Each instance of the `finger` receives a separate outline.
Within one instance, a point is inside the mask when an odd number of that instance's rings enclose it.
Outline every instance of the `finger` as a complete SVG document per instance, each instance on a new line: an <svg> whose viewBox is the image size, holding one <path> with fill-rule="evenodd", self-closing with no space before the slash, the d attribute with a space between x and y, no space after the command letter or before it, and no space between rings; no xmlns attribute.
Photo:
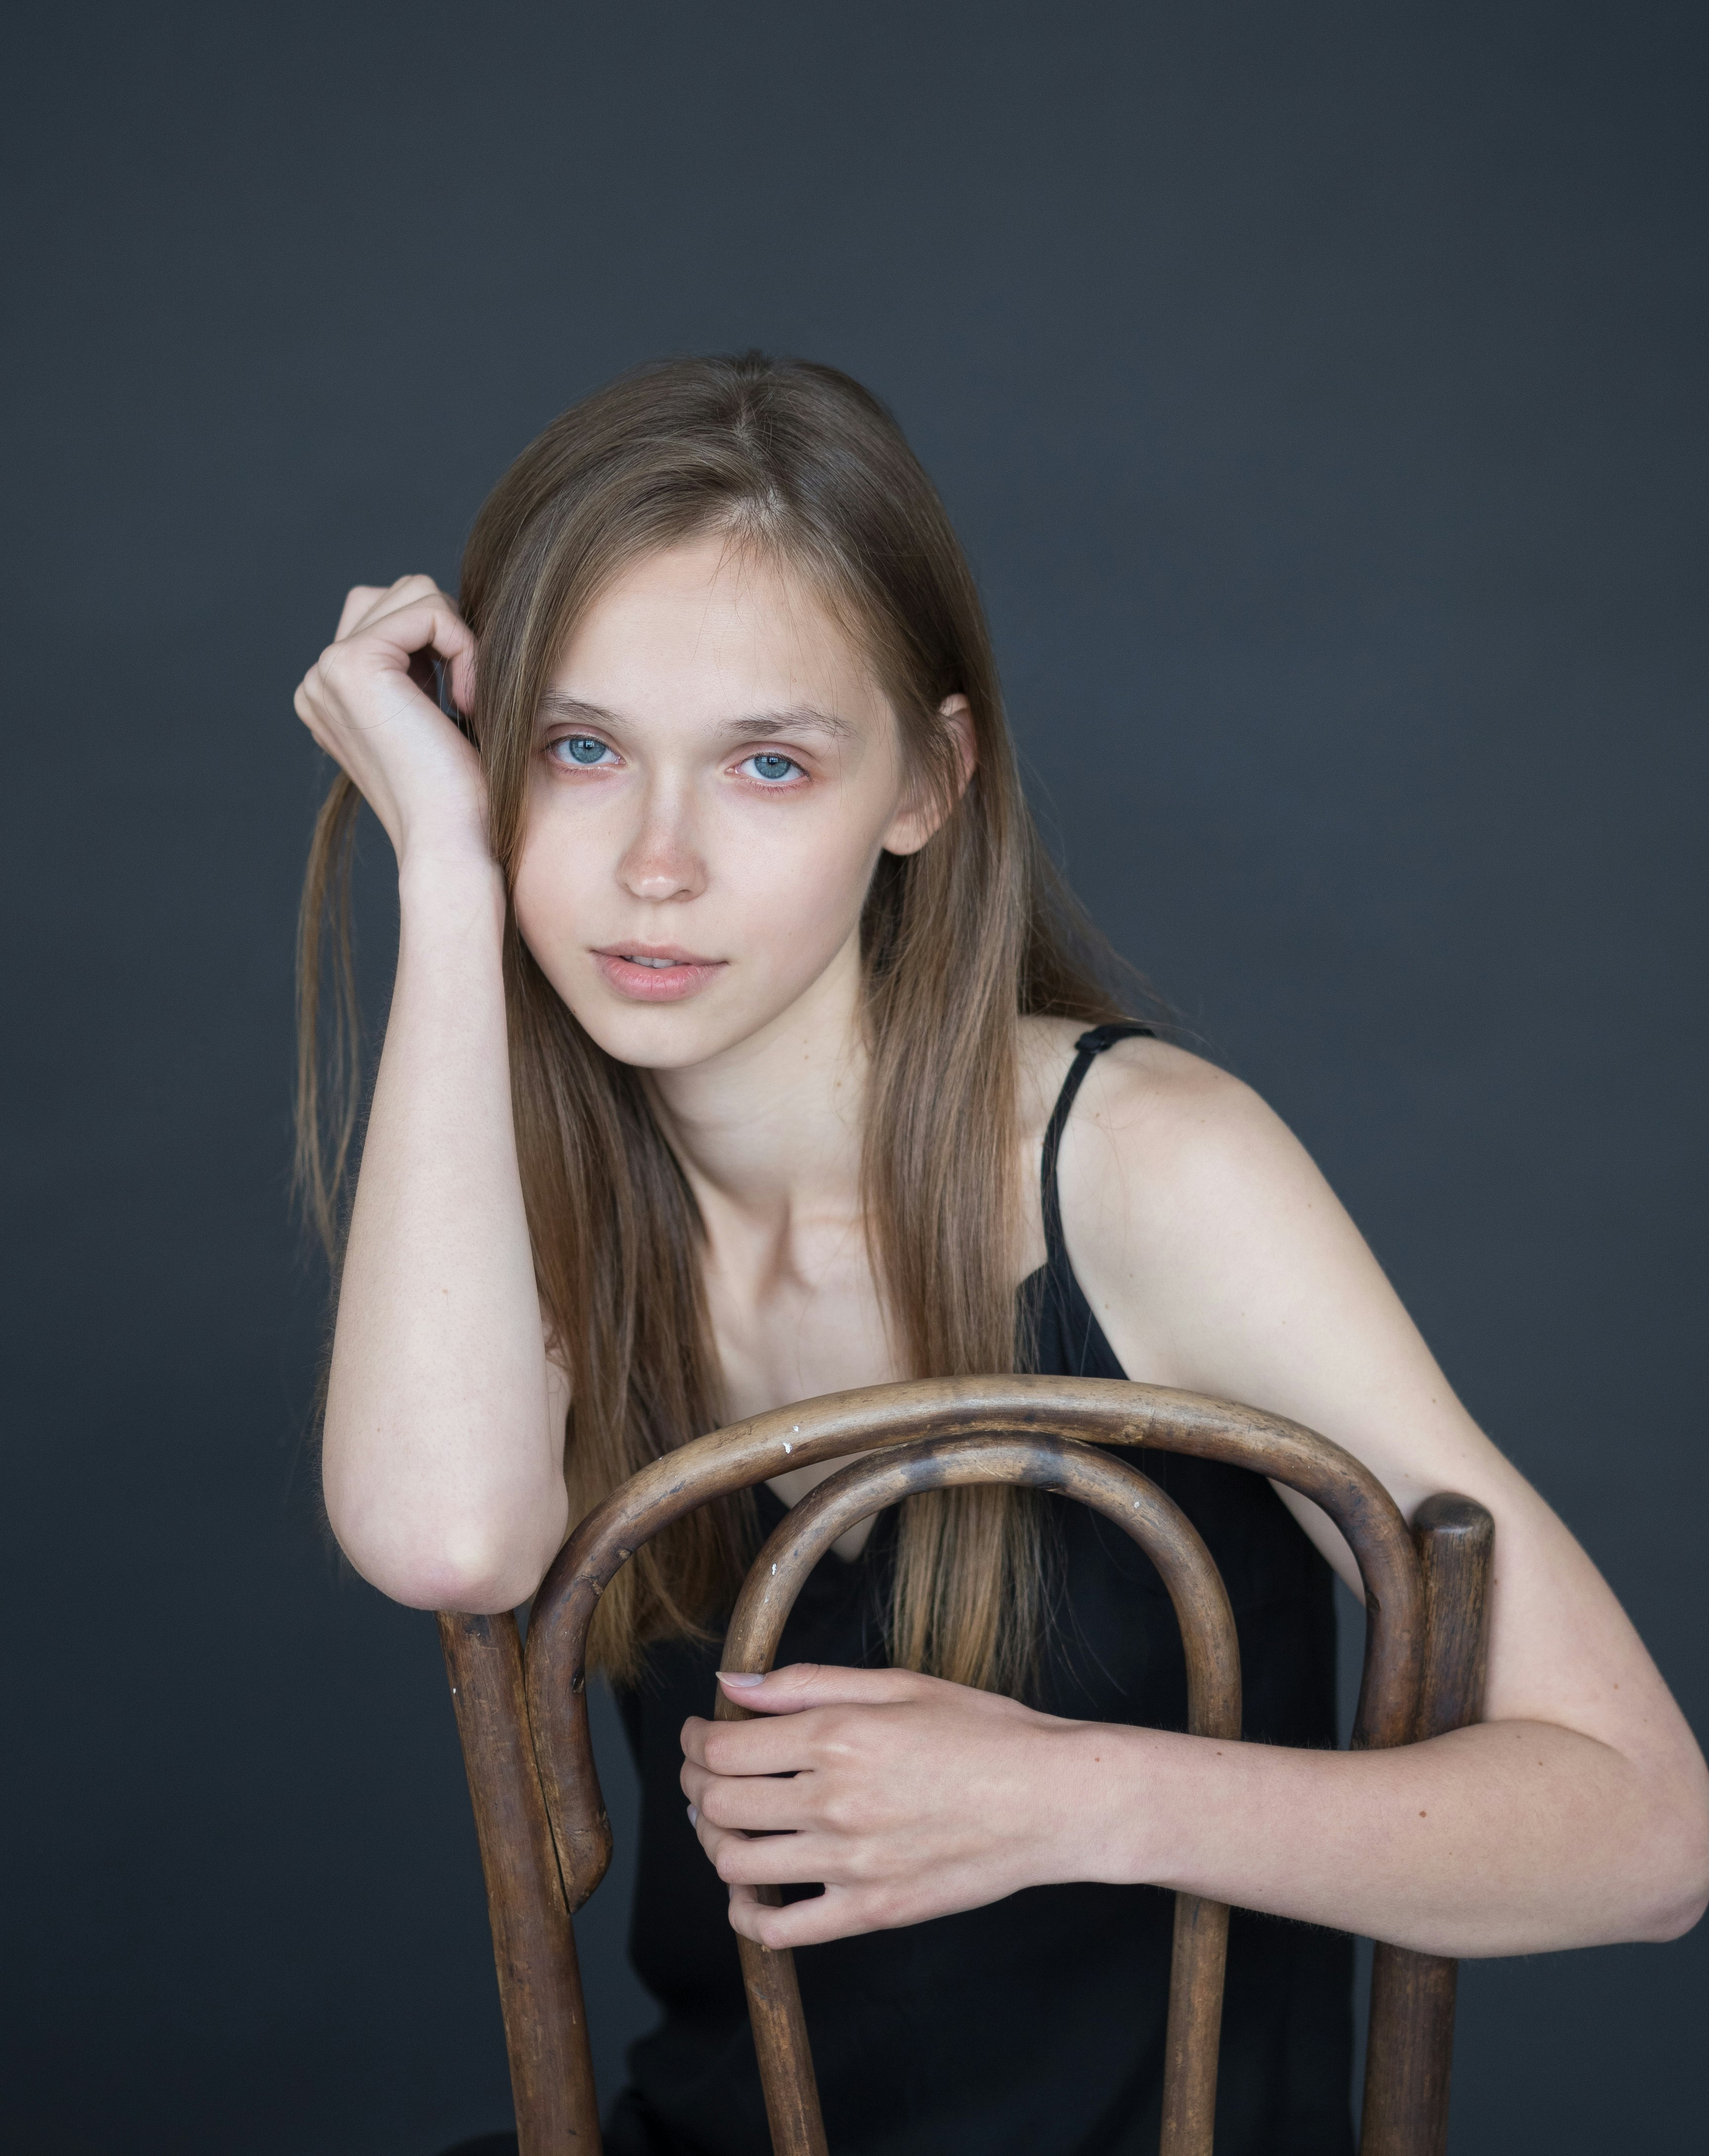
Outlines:
<svg viewBox="0 0 1709 2156"><path fill-rule="evenodd" d="M435 591L400 605L382 604L334 649L356 663L357 654L379 652L400 670L406 669L416 653L432 652L452 662L473 660L474 637L446 596Z"/></svg>
<svg viewBox="0 0 1709 2156"><path fill-rule="evenodd" d="M834 1864L833 1855L821 1838L783 1833L751 1836L716 1828L702 1819L695 1830L718 1876L729 1887L788 1886L816 1879Z"/></svg>
<svg viewBox="0 0 1709 2156"><path fill-rule="evenodd" d="M762 1676L720 1671L718 1679L726 1697L752 1712L795 1713L816 1706L852 1704L897 1704L917 1700L942 1681L896 1669L871 1670L797 1663Z"/></svg>
<svg viewBox="0 0 1709 2156"><path fill-rule="evenodd" d="M444 593L435 591L426 600L434 628L430 644L419 647L446 662L451 673L453 700L459 710L466 710L473 699L473 669L475 649L475 638L453 603Z"/></svg>
<svg viewBox="0 0 1709 2156"><path fill-rule="evenodd" d="M682 1727L681 1744L685 1761L721 1776L760 1776L789 1774L802 1772L811 1764L812 1727L791 1721L757 1721L750 1722L718 1722L692 1717Z"/></svg>
<svg viewBox="0 0 1709 2156"><path fill-rule="evenodd" d="M339 641L352 637L425 601L439 603L456 618L454 602L438 587L434 579L422 573L403 578L385 588L355 587L346 599L345 613L341 620Z"/></svg>
<svg viewBox="0 0 1709 2156"><path fill-rule="evenodd" d="M475 639L453 601L425 574L403 578L387 588L357 588L346 603L346 618L341 620L339 639L375 626L425 599L435 608L436 629L429 644L416 648L435 653L448 663L450 700L457 712L465 716L472 711L475 690ZM366 611L353 616L352 603L361 594L371 602Z"/></svg>
<svg viewBox="0 0 1709 2156"><path fill-rule="evenodd" d="M473 634L458 615L458 621L467 641L458 650L443 654L449 660L449 683L451 702L459 713L466 716L473 711L475 690L475 670L476 644Z"/></svg>
<svg viewBox="0 0 1709 2156"><path fill-rule="evenodd" d="M828 1886L822 1895L779 1906L763 1902L752 1887L736 1886L731 1889L729 1921L738 1934L775 1951L796 1948L886 1928L896 1920L885 1917L880 1904L862 1890Z"/></svg>
<svg viewBox="0 0 1709 2156"><path fill-rule="evenodd" d="M341 613L334 641L342 640L372 610L376 603L385 595L385 588L358 586L352 588L347 593Z"/></svg>
<svg viewBox="0 0 1709 2156"><path fill-rule="evenodd" d="M412 603L419 598L440 594L435 578L422 572L412 572L396 579L377 595L380 608L386 609Z"/></svg>
<svg viewBox="0 0 1709 2156"><path fill-rule="evenodd" d="M769 1833L795 1831L807 1823L799 1777L759 1777L733 1779L708 1774L705 1770L685 1763L680 1781L691 1815L724 1830Z"/></svg>

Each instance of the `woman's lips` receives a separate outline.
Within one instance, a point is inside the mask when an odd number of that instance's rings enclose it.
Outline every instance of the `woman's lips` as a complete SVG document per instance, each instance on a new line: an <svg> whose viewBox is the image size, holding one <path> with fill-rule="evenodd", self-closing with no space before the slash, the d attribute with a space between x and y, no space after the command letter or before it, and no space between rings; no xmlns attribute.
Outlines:
<svg viewBox="0 0 1709 2156"><path fill-rule="evenodd" d="M592 953L603 979L619 993L630 999L643 1002L679 1001L698 993L726 962L697 957L671 947L639 945L609 947Z"/></svg>

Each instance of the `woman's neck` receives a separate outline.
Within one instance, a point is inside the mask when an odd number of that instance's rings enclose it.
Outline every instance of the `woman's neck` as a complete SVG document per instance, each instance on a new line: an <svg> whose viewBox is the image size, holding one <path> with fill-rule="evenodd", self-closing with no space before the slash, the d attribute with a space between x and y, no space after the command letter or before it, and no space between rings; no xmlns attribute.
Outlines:
<svg viewBox="0 0 1709 2156"><path fill-rule="evenodd" d="M697 1199L706 1230L702 1276L727 1417L751 1414L797 1399L898 1377L862 1219L860 1168L868 1060L861 1031L860 954L852 942L812 988L772 1027L708 1065L652 1074L655 1111ZM789 1503L834 1466L829 1463L772 1484ZM866 1532L865 1522L837 1546L844 1557L854 1556Z"/></svg>
<svg viewBox="0 0 1709 2156"><path fill-rule="evenodd" d="M769 1027L706 1063L651 1073L649 1082L659 1120L697 1199L714 1250L727 1244L781 1245L806 1222L859 1222L862 1130L868 1060L860 1026L861 984L858 943L853 937L817 982Z"/></svg>

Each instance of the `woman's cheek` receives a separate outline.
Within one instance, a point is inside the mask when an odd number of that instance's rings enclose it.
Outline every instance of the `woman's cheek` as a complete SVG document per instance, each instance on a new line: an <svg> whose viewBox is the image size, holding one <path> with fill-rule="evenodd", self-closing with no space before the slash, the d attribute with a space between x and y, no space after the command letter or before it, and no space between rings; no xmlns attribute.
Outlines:
<svg viewBox="0 0 1709 2156"><path fill-rule="evenodd" d="M547 849L526 850L518 865L513 885L512 902L519 928L537 956L554 942L569 938L575 911L572 879L561 859L554 860Z"/></svg>
<svg viewBox="0 0 1709 2156"><path fill-rule="evenodd" d="M813 968L829 962L859 922L877 851L876 841L865 829L840 820L822 823L804 819L793 829L745 834L719 881L731 902L726 916L741 921L746 942L749 938L798 955Z"/></svg>

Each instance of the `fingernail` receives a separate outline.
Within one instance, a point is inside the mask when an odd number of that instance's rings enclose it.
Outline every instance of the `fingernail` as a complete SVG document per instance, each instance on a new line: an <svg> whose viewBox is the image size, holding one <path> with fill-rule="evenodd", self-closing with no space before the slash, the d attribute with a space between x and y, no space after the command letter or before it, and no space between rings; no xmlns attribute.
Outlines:
<svg viewBox="0 0 1709 2156"><path fill-rule="evenodd" d="M765 1673L731 1672L719 1671L718 1675L720 1682L735 1688L751 1688L762 1685L765 1681Z"/></svg>
<svg viewBox="0 0 1709 2156"><path fill-rule="evenodd" d="M686 1810L690 1825L697 1825L700 1815L697 1809L694 1804L690 1804Z"/></svg>

